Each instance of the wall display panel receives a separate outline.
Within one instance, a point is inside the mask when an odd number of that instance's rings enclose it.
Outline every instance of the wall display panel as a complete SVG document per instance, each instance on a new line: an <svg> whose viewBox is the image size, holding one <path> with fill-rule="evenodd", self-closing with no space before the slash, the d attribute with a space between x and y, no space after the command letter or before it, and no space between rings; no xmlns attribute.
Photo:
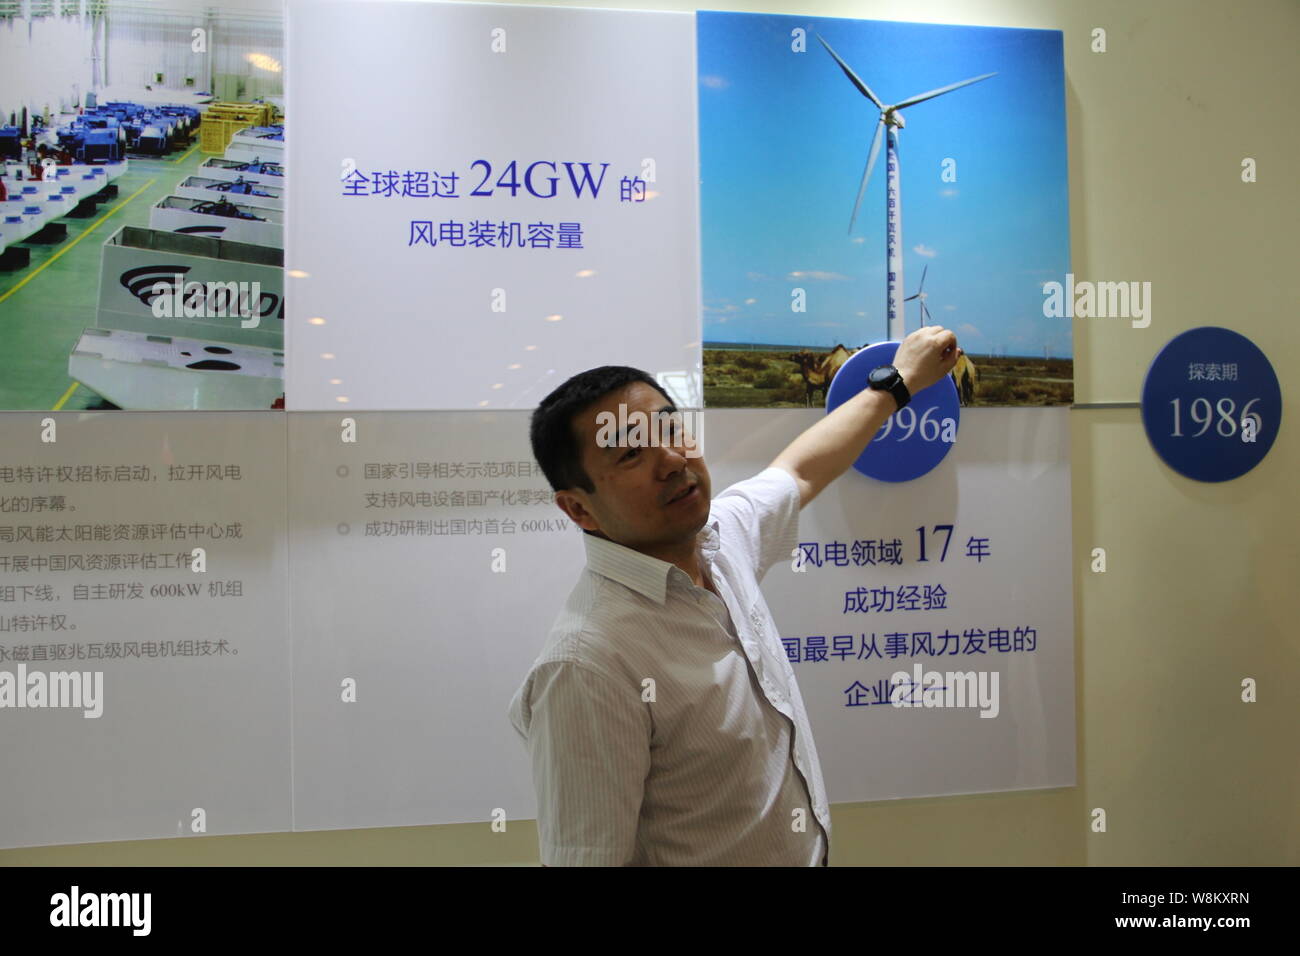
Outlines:
<svg viewBox="0 0 1300 956"><path fill-rule="evenodd" d="M842 802L1064 786L1075 784L1074 662L1068 409L990 409L963 422L962 438L939 466L919 479L903 483L879 482L850 471L827 488L800 514L798 555L770 570L762 585L810 715L830 800ZM717 490L758 472L818 417L816 411L711 410L706 457Z"/></svg>
<svg viewBox="0 0 1300 956"><path fill-rule="evenodd" d="M584 564L581 534L553 503L549 485L528 450L528 412L375 413L354 415L355 428L341 427L338 415L290 415L292 570L291 610L294 653L294 796L298 829L394 826L486 820L498 806L513 820L535 813L526 751L505 715L508 703Z"/></svg>
<svg viewBox="0 0 1300 956"><path fill-rule="evenodd" d="M698 238L694 15L474 4L294 2L288 4L291 115L338 118L301 126L289 144L288 269L296 276L290 296L289 408L441 409L530 407L571 374L601 364L631 364L681 380L681 401L699 405Z"/></svg>
<svg viewBox="0 0 1300 956"><path fill-rule="evenodd" d="M482 821L500 806L510 819L536 813L526 750L506 719L506 707L585 563L580 535L558 509L527 451L527 413L358 414L354 433L333 416L291 417L293 580L296 826L306 829ZM931 475L899 487L848 474L801 512L800 540L806 571L778 564L763 584L809 709L832 801L845 801L1069 785L1074 782L1073 656L1066 412L990 411ZM787 443L817 420L816 411L709 411L705 457L717 491L761 471ZM924 673L975 675L968 707L893 707L881 684L920 665ZM1027 527L1022 513L1059 515Z"/></svg>
<svg viewBox="0 0 1300 956"><path fill-rule="evenodd" d="M51 426L28 414L0 415L0 729L0 847L291 830L287 544L283 418L259 414L56 415Z"/></svg>

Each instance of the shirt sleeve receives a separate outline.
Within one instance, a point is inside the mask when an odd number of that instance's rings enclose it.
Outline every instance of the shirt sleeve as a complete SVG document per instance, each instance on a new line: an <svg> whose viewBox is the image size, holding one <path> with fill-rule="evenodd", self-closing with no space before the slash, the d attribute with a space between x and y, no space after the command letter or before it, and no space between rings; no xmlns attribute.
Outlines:
<svg viewBox="0 0 1300 956"><path fill-rule="evenodd" d="M798 525L801 497L797 482L790 473L779 467L769 467L753 477L729 486L713 499L710 517L719 520L719 535L726 541L737 540L754 566L756 579L760 580L774 564L782 560L793 560L792 554L798 543Z"/></svg>
<svg viewBox="0 0 1300 956"><path fill-rule="evenodd" d="M584 664L565 660L539 663L531 674L522 712L538 804L538 822L541 862L548 866L617 866L629 862L634 855L645 780L650 768L651 722L637 688L630 687Z"/></svg>

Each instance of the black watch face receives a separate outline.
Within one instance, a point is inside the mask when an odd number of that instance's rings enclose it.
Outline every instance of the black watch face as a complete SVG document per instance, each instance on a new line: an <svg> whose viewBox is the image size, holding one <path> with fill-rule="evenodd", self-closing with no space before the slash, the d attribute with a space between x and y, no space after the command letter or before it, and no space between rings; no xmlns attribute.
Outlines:
<svg viewBox="0 0 1300 956"><path fill-rule="evenodd" d="M872 385L879 386L884 385L892 378L894 370L887 366L873 369L869 375L869 381Z"/></svg>

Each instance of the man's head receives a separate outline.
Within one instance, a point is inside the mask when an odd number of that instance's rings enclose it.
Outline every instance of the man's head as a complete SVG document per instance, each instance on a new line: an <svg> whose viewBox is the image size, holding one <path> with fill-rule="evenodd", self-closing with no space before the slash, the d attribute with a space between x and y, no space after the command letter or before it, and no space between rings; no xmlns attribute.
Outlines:
<svg viewBox="0 0 1300 956"><path fill-rule="evenodd" d="M557 503L584 531L602 536L637 550L651 552L673 548L692 541L708 517L711 497L710 477L703 457L697 454L673 401L649 374L628 366L602 366L574 376L542 400L531 421L531 442L534 455L556 494ZM621 425L638 421L652 423L653 432L620 431ZM695 490L680 500L671 500L690 487Z"/></svg>

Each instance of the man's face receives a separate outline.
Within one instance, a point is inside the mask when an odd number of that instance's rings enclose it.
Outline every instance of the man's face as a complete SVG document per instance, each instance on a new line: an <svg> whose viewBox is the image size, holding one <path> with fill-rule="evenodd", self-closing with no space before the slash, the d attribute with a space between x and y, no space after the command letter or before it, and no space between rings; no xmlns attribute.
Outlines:
<svg viewBox="0 0 1300 956"><path fill-rule="evenodd" d="M559 505L579 526L637 550L651 552L692 542L709 517L711 494L710 477L703 457L687 457L688 448L695 454L694 437L685 432L679 412L653 387L637 381L607 396L575 416L571 425L581 441L582 463L596 490L592 493L576 488L556 493ZM637 437L630 426L639 418L650 425L640 442L628 442ZM629 424L626 433L617 429L624 420ZM621 420L619 414L620 403L626 407ZM676 497L688 488L693 488L685 497Z"/></svg>

